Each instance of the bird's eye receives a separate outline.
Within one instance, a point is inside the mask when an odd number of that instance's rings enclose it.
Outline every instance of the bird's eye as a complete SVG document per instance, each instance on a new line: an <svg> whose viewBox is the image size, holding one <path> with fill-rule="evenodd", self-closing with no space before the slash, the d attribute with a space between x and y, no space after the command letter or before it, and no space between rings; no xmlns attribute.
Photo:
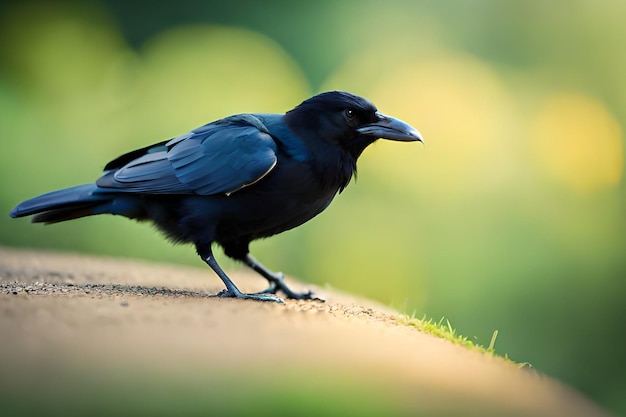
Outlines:
<svg viewBox="0 0 626 417"><path fill-rule="evenodd" d="M354 119L356 115L356 113L353 109L349 108L344 111L344 115L347 120L350 121Z"/></svg>

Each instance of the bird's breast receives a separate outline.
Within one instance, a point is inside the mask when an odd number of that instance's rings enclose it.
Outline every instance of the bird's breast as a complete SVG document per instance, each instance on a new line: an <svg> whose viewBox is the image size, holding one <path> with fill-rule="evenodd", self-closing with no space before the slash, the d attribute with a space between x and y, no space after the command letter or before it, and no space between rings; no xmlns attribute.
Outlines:
<svg viewBox="0 0 626 417"><path fill-rule="evenodd" d="M339 190L338 186L330 186L318 177L309 164L291 161L283 164L279 162L273 171L257 183L234 193L227 197L229 209L223 213L218 229L219 240L254 239L270 236L301 225L323 211L330 203Z"/></svg>

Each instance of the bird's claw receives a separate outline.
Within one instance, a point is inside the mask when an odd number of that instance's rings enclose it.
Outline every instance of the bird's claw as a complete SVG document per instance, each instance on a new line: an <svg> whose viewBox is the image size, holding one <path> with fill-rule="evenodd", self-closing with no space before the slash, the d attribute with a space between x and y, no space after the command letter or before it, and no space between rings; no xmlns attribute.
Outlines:
<svg viewBox="0 0 626 417"><path fill-rule="evenodd" d="M269 295L265 295L258 293L240 293L242 292L234 293L227 289L224 289L215 295L222 298L230 298L249 299L258 301L273 302L284 303L284 300L278 297L274 297Z"/></svg>
<svg viewBox="0 0 626 417"><path fill-rule="evenodd" d="M304 292L295 292L287 287L280 289L285 294L287 299L304 300L310 300L314 301L325 302L326 300L322 298L314 296L314 294L312 291L308 290ZM277 285L273 283L266 289L254 294L276 294L279 289Z"/></svg>
<svg viewBox="0 0 626 417"><path fill-rule="evenodd" d="M296 292L290 289L284 281L284 275L280 272L274 275L274 279L271 280L269 287L262 291L255 293L258 294L275 294L279 291L284 293L288 299L303 300L310 300L314 301L325 302L325 300L319 297L315 297L313 292L309 290L302 292Z"/></svg>
<svg viewBox="0 0 626 417"><path fill-rule="evenodd" d="M258 292L255 294L276 294L278 290L278 286L277 285L275 282L271 282L269 286L269 287L264 290Z"/></svg>
<svg viewBox="0 0 626 417"><path fill-rule="evenodd" d="M314 296L314 293L311 291L309 290L305 293L300 293L301 296L302 297L297 299L301 299L315 301L322 302L322 303L326 302L326 300L320 297Z"/></svg>

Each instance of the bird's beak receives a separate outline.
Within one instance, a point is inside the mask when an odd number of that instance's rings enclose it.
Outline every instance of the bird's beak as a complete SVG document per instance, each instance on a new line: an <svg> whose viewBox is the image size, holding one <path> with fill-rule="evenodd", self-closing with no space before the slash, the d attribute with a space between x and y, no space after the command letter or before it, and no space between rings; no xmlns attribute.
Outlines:
<svg viewBox="0 0 626 417"><path fill-rule="evenodd" d="M379 138L405 142L418 141L423 143L423 140L419 131L410 125L398 119L377 112L376 114L378 118L375 122L362 127L357 130L359 133Z"/></svg>

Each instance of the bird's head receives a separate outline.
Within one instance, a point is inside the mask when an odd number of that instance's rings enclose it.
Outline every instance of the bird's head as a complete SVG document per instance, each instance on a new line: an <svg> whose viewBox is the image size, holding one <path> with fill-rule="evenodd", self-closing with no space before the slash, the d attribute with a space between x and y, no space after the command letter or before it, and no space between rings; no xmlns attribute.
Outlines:
<svg viewBox="0 0 626 417"><path fill-rule="evenodd" d="M416 129L401 120L380 113L374 105L366 99L346 92L332 91L319 94L305 101L295 108L287 113L285 117L287 124L296 134L307 141L317 141L321 138L328 143L340 146L347 150L357 158L366 147L378 139L384 139L407 142L416 141L422 142L422 137Z"/></svg>

